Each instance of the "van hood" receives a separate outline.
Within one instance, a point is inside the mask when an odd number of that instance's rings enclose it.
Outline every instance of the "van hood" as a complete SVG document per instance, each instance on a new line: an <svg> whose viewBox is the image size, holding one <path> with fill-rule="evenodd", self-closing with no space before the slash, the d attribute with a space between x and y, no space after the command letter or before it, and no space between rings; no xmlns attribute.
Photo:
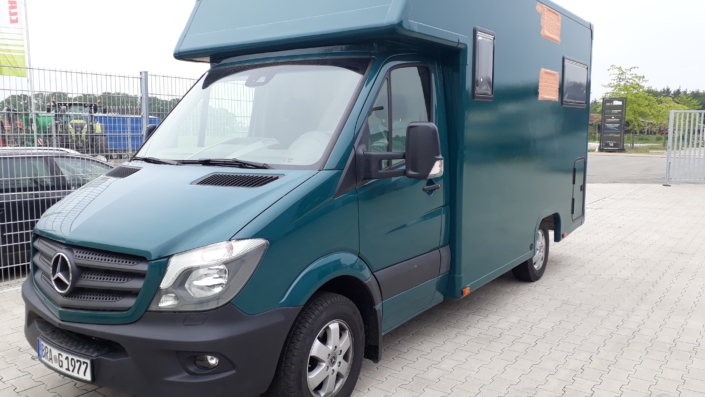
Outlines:
<svg viewBox="0 0 705 397"><path fill-rule="evenodd" d="M257 170L217 167L158 165L139 162L123 164L140 170L124 178L109 177L110 173L100 177L74 192L46 211L35 228L35 233L68 244L141 256L151 260L229 239L270 206L312 177L318 171L300 170ZM281 177L260 187L207 186L194 184L215 173L220 174L258 175L275 175Z"/></svg>

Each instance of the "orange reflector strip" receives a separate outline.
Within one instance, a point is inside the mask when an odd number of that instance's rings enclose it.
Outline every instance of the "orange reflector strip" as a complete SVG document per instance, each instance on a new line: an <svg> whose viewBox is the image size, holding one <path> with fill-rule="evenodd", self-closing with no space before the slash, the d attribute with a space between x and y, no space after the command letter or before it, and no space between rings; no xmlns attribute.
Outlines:
<svg viewBox="0 0 705 397"><path fill-rule="evenodd" d="M562 15L560 13L541 3L537 3L537 11L542 14L541 20L542 30L541 34L545 38L557 43L561 42Z"/></svg>
<svg viewBox="0 0 705 397"><path fill-rule="evenodd" d="M567 238L568 234L567 233L563 233L562 236L562 238Z"/></svg>
<svg viewBox="0 0 705 397"><path fill-rule="evenodd" d="M558 72L542 68L540 72L539 89L539 100L552 101L559 101L560 76Z"/></svg>
<svg viewBox="0 0 705 397"><path fill-rule="evenodd" d="M462 296L465 296L469 295L470 291L470 289L471 288L467 287L462 290Z"/></svg>

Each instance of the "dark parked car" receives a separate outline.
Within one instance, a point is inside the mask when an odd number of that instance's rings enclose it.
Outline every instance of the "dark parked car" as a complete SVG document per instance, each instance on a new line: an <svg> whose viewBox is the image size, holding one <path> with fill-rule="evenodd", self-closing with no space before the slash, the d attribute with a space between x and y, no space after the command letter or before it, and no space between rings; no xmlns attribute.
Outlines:
<svg viewBox="0 0 705 397"><path fill-rule="evenodd" d="M0 281L6 280L26 275L29 263L31 232L37 221L48 208L75 190L110 170L113 166L103 161L68 149L54 148L0 148L0 228Z"/></svg>

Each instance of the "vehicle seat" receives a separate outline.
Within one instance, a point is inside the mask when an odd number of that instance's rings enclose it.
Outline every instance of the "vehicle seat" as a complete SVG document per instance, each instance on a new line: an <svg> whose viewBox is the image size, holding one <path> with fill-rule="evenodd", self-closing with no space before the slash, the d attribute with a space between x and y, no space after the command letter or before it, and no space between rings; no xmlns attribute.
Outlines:
<svg viewBox="0 0 705 397"><path fill-rule="evenodd" d="M289 151L294 157L293 163L299 165L307 165L316 163L322 156L329 144L333 134L332 132L316 131L310 131L297 138L289 147Z"/></svg>

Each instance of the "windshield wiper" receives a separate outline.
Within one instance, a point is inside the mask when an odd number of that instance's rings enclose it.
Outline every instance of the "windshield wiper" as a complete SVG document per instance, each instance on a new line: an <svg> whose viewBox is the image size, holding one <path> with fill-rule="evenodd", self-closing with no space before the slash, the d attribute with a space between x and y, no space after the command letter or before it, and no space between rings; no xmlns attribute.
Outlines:
<svg viewBox="0 0 705 397"><path fill-rule="evenodd" d="M254 162L235 159L199 159L197 160L183 160L179 162L182 164L200 164L206 166L222 166L242 168L253 169L271 169L272 167L267 164L263 163Z"/></svg>
<svg viewBox="0 0 705 397"><path fill-rule="evenodd" d="M132 161L141 161L154 164L178 165L180 165L180 163L176 161L173 160L161 159L153 157L134 157L133 156Z"/></svg>

